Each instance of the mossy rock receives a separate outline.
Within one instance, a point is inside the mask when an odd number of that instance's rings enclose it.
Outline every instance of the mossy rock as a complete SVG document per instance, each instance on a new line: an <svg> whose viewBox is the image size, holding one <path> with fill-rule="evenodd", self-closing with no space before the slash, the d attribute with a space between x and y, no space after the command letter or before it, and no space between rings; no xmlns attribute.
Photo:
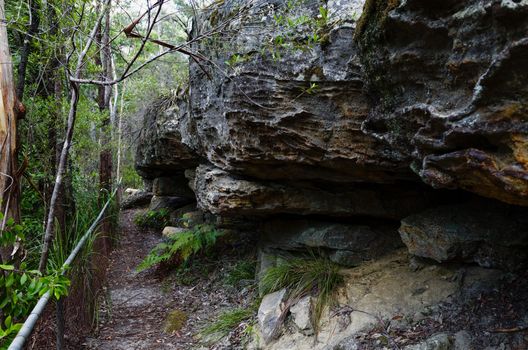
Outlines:
<svg viewBox="0 0 528 350"><path fill-rule="evenodd" d="M364 5L361 17L358 19L354 36L356 39L361 41L366 36L381 32L388 16L389 12L399 6L401 0L367 0Z"/></svg>

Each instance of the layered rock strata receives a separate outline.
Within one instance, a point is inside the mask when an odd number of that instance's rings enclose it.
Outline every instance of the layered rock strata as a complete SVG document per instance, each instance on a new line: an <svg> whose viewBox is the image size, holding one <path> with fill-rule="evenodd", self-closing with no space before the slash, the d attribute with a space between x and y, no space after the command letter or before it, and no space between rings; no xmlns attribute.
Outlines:
<svg viewBox="0 0 528 350"><path fill-rule="evenodd" d="M355 0L299 3L294 6L282 0L270 2L226 1L212 7L195 19L191 35L196 40L192 48L208 57L207 61L191 61L189 89L177 97L161 99L147 111L138 149L137 168L146 179L154 180L155 193L168 178L179 186L164 190L186 198L189 189L183 182L188 181L200 209L234 223L239 218L269 223L257 230L269 243L287 237L291 250L317 247L332 252L335 260L352 264L376 257L399 245L397 227L410 253L440 261L461 260L511 269L522 265L524 254L512 254L517 259L503 260L503 251L522 251L527 245L523 235L510 239L523 226L528 204L528 84L528 2L507 0L431 1ZM499 200L514 209L492 213L472 206L501 207ZM222 32L198 41L200 35L220 26ZM269 222L276 224L275 236L270 238ZM494 233L485 230L491 224ZM502 235L500 227L510 231ZM339 244L333 239L340 234Z"/></svg>

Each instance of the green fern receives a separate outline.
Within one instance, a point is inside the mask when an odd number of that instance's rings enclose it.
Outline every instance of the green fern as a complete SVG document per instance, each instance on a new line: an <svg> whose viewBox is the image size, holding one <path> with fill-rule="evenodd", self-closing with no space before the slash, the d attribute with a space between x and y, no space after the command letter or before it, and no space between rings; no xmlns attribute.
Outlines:
<svg viewBox="0 0 528 350"><path fill-rule="evenodd" d="M168 261L172 261L175 257L181 262L185 262L192 256L209 249L214 246L217 240L223 233L210 225L197 225L187 231L170 236L168 242L163 242L154 247L144 260L140 263L136 269L139 272Z"/></svg>

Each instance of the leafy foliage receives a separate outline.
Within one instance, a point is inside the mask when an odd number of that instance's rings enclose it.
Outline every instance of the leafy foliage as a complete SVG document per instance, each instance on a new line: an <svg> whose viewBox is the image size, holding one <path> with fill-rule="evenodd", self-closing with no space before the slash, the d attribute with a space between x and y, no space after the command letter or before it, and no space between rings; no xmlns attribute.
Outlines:
<svg viewBox="0 0 528 350"><path fill-rule="evenodd" d="M272 293L281 289L286 288L289 292L289 296L290 300L297 300L307 295L316 294L316 300L311 315L311 320L315 331L318 332L319 322L324 308L330 303L334 302L335 291L344 281L340 266L323 257L317 257L312 254L309 258L293 258L286 260L274 267L269 268L265 273L261 280L261 289L264 294Z"/></svg>
<svg viewBox="0 0 528 350"><path fill-rule="evenodd" d="M3 324L0 323L0 346L9 341L22 325L21 321L28 315L37 300L45 293L49 291L54 298L58 300L62 296L67 295L70 282L68 278L63 275L64 269L55 270L47 276L42 276L40 272L36 270L29 270L26 262L22 262L17 266L14 264L0 264L0 308L1 312L4 317ZM6 221L6 226L0 237L0 247L4 248L22 244L24 238L22 226L15 224L11 218ZM0 221L3 221L3 214L0 212Z"/></svg>
<svg viewBox="0 0 528 350"><path fill-rule="evenodd" d="M215 245L216 241L223 233L210 225L197 225L188 230L169 237L167 242L163 242L157 245L139 265L136 270L140 272L156 265L176 259L180 262L185 262L191 257L201 252L206 252Z"/></svg>

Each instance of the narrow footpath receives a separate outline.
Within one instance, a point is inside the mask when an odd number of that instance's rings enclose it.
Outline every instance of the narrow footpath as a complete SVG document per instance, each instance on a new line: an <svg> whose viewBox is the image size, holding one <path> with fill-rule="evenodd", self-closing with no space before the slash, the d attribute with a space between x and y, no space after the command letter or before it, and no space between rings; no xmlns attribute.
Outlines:
<svg viewBox="0 0 528 350"><path fill-rule="evenodd" d="M188 349L193 341L190 334L181 333L169 334L164 331L164 321L168 313L179 305L176 299L182 300L180 294L170 292L163 285L163 281L156 277L154 273L147 271L136 273L135 268L155 245L162 239L159 235L141 230L133 223L137 210L121 211L120 224L121 235L118 247L111 254L107 282L106 301L100 306L99 313L100 323L95 337L86 338L84 349L112 350L153 349Z"/></svg>

